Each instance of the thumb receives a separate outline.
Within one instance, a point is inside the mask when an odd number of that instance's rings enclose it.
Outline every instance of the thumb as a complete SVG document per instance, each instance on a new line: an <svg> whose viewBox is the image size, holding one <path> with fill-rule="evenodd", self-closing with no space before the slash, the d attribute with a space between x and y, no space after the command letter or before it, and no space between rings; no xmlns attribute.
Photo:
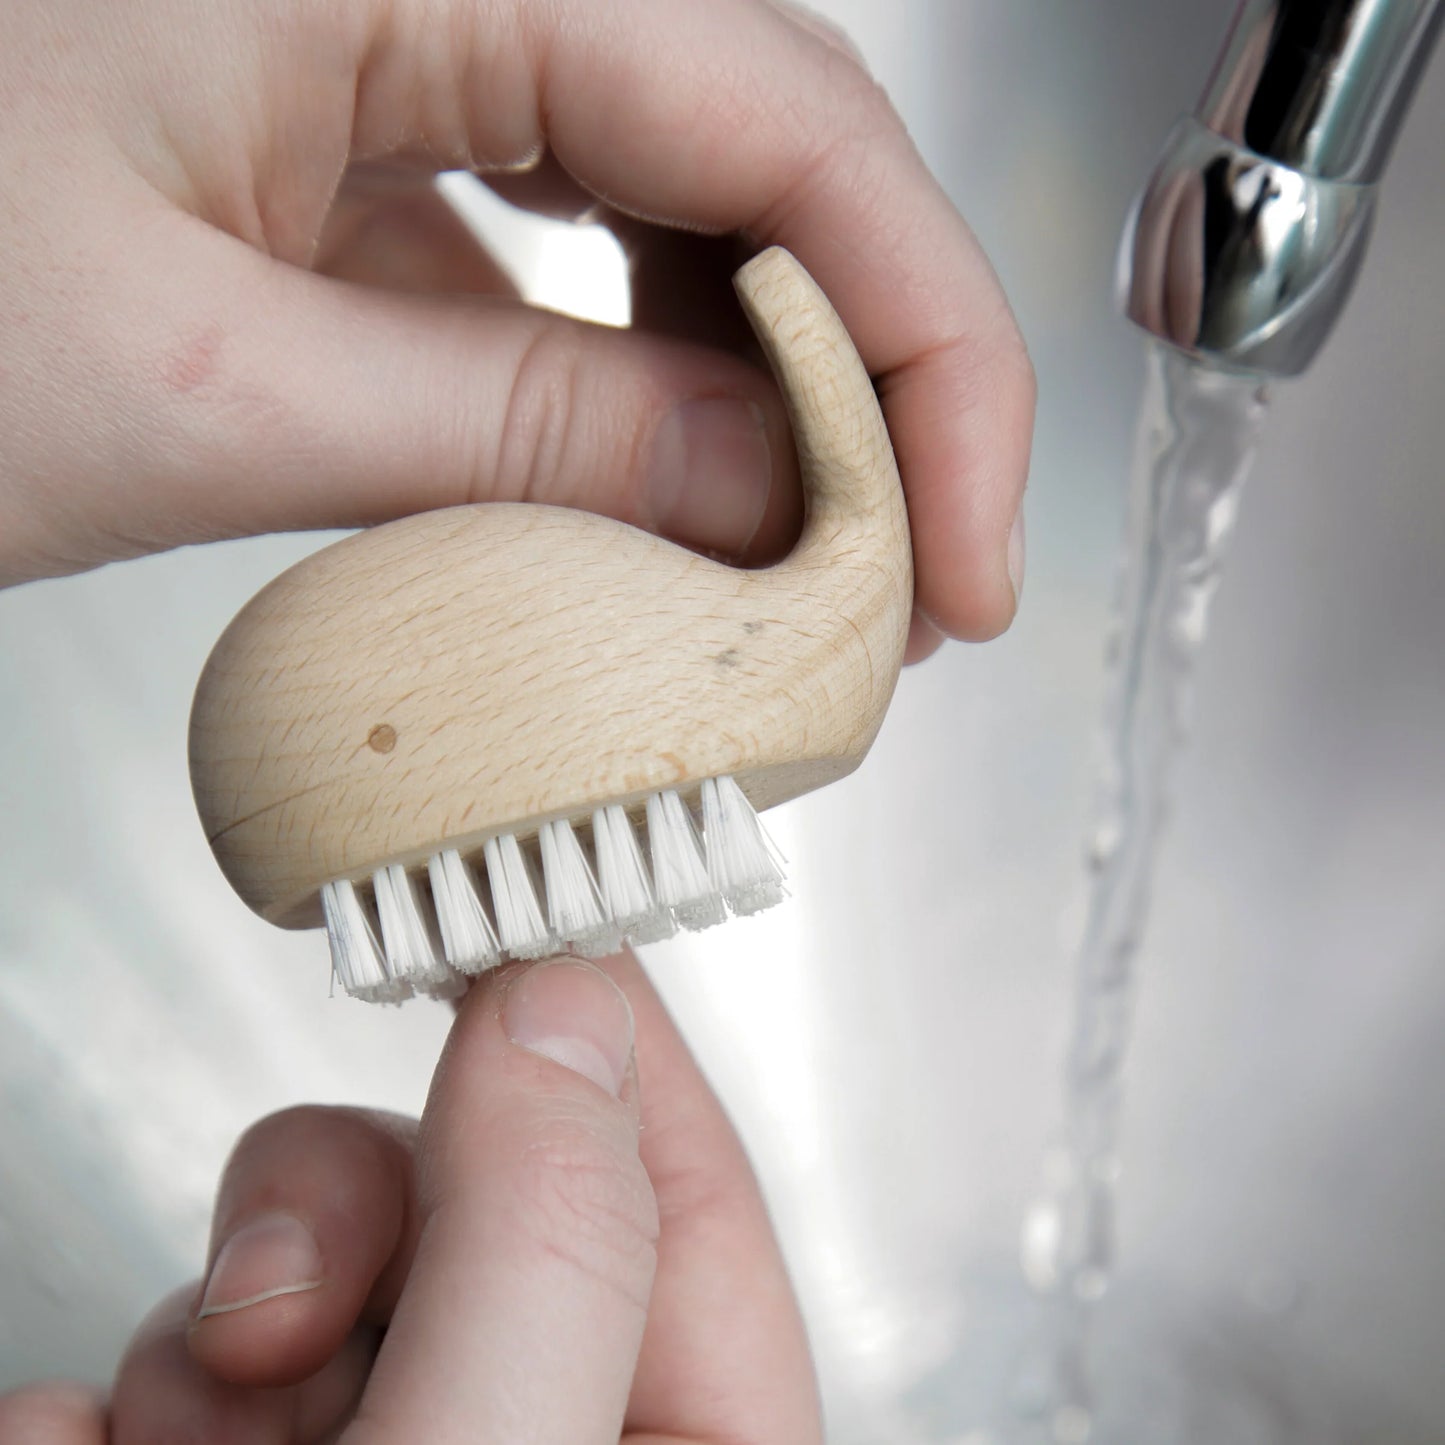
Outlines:
<svg viewBox="0 0 1445 1445"><path fill-rule="evenodd" d="M709 348L583 323L500 298L406 295L349 284L280 263L187 217L171 216L177 239L160 266L150 251L113 284L111 307L125 311L108 329L110 378L121 390L108 407L125 440L67 467L71 527L84 532L73 566L198 541L275 531L366 525L428 509L481 500L543 502L597 511L735 560L769 560L790 544L802 504L783 402L769 376L738 358ZM104 421L93 406L75 435L92 439Z"/></svg>
<svg viewBox="0 0 1445 1445"><path fill-rule="evenodd" d="M347 1442L527 1439L541 1445L617 1445L642 1339L654 1271L658 1222L655 1196L639 1156L632 1013L624 995L599 968L564 958L489 979L474 989L460 1010L421 1122L416 1171L421 1228L414 1260Z"/></svg>

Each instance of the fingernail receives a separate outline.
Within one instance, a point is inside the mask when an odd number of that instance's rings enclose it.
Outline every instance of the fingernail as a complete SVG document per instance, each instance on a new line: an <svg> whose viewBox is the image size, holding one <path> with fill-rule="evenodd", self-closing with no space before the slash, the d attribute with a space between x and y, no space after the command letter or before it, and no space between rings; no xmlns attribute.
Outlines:
<svg viewBox="0 0 1445 1445"><path fill-rule="evenodd" d="M234 1312L279 1296L316 1289L322 1281L322 1258L313 1234L303 1222L291 1214L278 1212L261 1216L244 1225L226 1241L214 1262L197 1316L198 1321L212 1315Z"/></svg>
<svg viewBox="0 0 1445 1445"><path fill-rule="evenodd" d="M624 995L600 969L580 961L563 959L535 965L508 985L502 1001L502 1023L511 1042L577 1072L616 1097L621 1093L632 1055L634 1031L631 1009Z"/></svg>
<svg viewBox="0 0 1445 1445"><path fill-rule="evenodd" d="M697 398L680 403L663 418L654 437L647 501L656 530L677 540L730 555L741 554L757 534L767 506L773 471L765 414L760 406L737 398Z"/></svg>
<svg viewBox="0 0 1445 1445"><path fill-rule="evenodd" d="M1007 570L1013 588L1016 607L1021 599L1024 578L1026 547L1024 514L1021 508L1017 514L1012 525L1007 544Z"/></svg>

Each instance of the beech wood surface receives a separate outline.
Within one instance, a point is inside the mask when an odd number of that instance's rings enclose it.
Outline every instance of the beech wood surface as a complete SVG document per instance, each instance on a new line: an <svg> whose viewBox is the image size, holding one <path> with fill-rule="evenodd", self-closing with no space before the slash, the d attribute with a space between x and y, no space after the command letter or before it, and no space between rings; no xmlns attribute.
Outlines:
<svg viewBox="0 0 1445 1445"><path fill-rule="evenodd" d="M581 511L529 504L482 504L429 512L355 534L301 561L263 590L239 613L218 642L197 685L190 726L191 782L206 835L227 878L253 910L288 927L319 923L318 889L327 879L364 877L383 862L419 863L443 846L470 852L496 832L530 834L551 817L585 820L602 803L638 804L655 789L679 788L692 803L703 778L731 773L760 810L851 772L874 739L897 680L912 607L912 553L900 480L872 384L837 315L797 261L777 247L749 261L734 282L790 407L807 499L800 543L779 565L751 572L726 566L627 525Z"/></svg>

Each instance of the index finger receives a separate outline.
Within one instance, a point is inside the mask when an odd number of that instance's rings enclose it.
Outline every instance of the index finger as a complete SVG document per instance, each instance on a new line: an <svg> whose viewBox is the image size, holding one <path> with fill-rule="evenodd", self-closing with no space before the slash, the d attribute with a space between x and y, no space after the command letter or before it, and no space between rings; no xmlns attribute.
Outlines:
<svg viewBox="0 0 1445 1445"><path fill-rule="evenodd" d="M743 231L761 244L782 244L794 253L831 298L879 388L908 498L913 529L919 608L948 634L981 639L1002 630L1015 611L1022 538L1011 541L1028 466L1035 387L1027 355L997 278L968 227L926 168L886 96L847 53L758 0L729 0L685 8L664 0L640 0L630 5L572 4L548 9L554 21L535 37L539 114L546 117L546 140L569 173L610 204L649 219L696 228Z"/></svg>
<svg viewBox="0 0 1445 1445"><path fill-rule="evenodd" d="M642 1116L641 1156L654 1189L660 1220L657 1272L628 1412L628 1426L645 1442L746 1440L752 1445L814 1445L822 1439L819 1400L806 1331L758 1182L735 1130L635 955L630 950L599 964L626 993L635 1019Z"/></svg>

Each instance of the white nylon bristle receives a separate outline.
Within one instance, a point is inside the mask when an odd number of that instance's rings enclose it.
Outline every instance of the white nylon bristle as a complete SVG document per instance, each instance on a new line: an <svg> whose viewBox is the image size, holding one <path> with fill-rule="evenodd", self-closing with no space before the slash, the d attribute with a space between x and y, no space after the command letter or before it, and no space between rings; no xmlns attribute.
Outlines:
<svg viewBox="0 0 1445 1445"><path fill-rule="evenodd" d="M704 781L701 789L704 839L710 880L735 914L749 915L781 903L784 893L782 872L756 813L734 778L726 775Z"/></svg>
<svg viewBox="0 0 1445 1445"><path fill-rule="evenodd" d="M399 1003L411 993L410 986L392 977L388 972L384 956L364 907L351 881L342 879L324 884L320 892L335 976L349 995L366 1001Z"/></svg>
<svg viewBox="0 0 1445 1445"><path fill-rule="evenodd" d="M513 834L504 834L486 841L484 851L501 947L514 958L525 959L542 957L556 951L556 942L548 926L538 899L532 867Z"/></svg>
<svg viewBox="0 0 1445 1445"><path fill-rule="evenodd" d="M467 977L448 967L442 975L424 986L419 983L417 991L430 999L444 1001L458 999L466 993L469 985Z"/></svg>
<svg viewBox="0 0 1445 1445"><path fill-rule="evenodd" d="M605 907L591 867L570 823L564 819L543 824L540 834L540 847L549 922L553 934L583 956L602 957L616 952L621 947L621 934Z"/></svg>
<svg viewBox="0 0 1445 1445"><path fill-rule="evenodd" d="M420 991L434 993L450 983L450 972L439 951L428 916L424 912L415 881L402 865L387 865L373 874L373 885L388 971L393 978L407 982Z"/></svg>
<svg viewBox="0 0 1445 1445"><path fill-rule="evenodd" d="M475 873L455 848L431 856L428 867L431 890L446 958L451 967L463 973L478 974L494 966L501 960L497 937L482 901Z"/></svg>
<svg viewBox="0 0 1445 1445"><path fill-rule="evenodd" d="M694 820L676 791L669 790L648 796L646 815L657 903L671 910L679 924L690 929L702 929L724 921L726 912L723 900L709 880Z"/></svg>
<svg viewBox="0 0 1445 1445"><path fill-rule="evenodd" d="M568 820L545 823L537 836L546 890L540 890L533 859L514 833L489 839L483 847L493 909L489 915L476 868L452 848L428 859L429 899L402 865L387 865L372 875L376 915L348 879L328 883L320 891L336 977L349 995L370 1001L399 1002L414 993L450 998L466 990L465 974L479 974L507 957L524 960L548 956L566 944L592 957L614 952L624 937L641 944L669 937L679 926L697 930L723 922L729 911L746 915L774 905L785 896L781 860L745 794L732 777L724 775L701 783L702 832L677 790L657 792L645 801L650 869L627 809L615 804L596 809L591 820L596 869Z"/></svg>
<svg viewBox="0 0 1445 1445"><path fill-rule="evenodd" d="M619 805L610 805L593 812L593 836L598 878L604 905L620 931L636 943L645 944L671 937L677 929L671 913L657 903L635 832L624 808Z"/></svg>

